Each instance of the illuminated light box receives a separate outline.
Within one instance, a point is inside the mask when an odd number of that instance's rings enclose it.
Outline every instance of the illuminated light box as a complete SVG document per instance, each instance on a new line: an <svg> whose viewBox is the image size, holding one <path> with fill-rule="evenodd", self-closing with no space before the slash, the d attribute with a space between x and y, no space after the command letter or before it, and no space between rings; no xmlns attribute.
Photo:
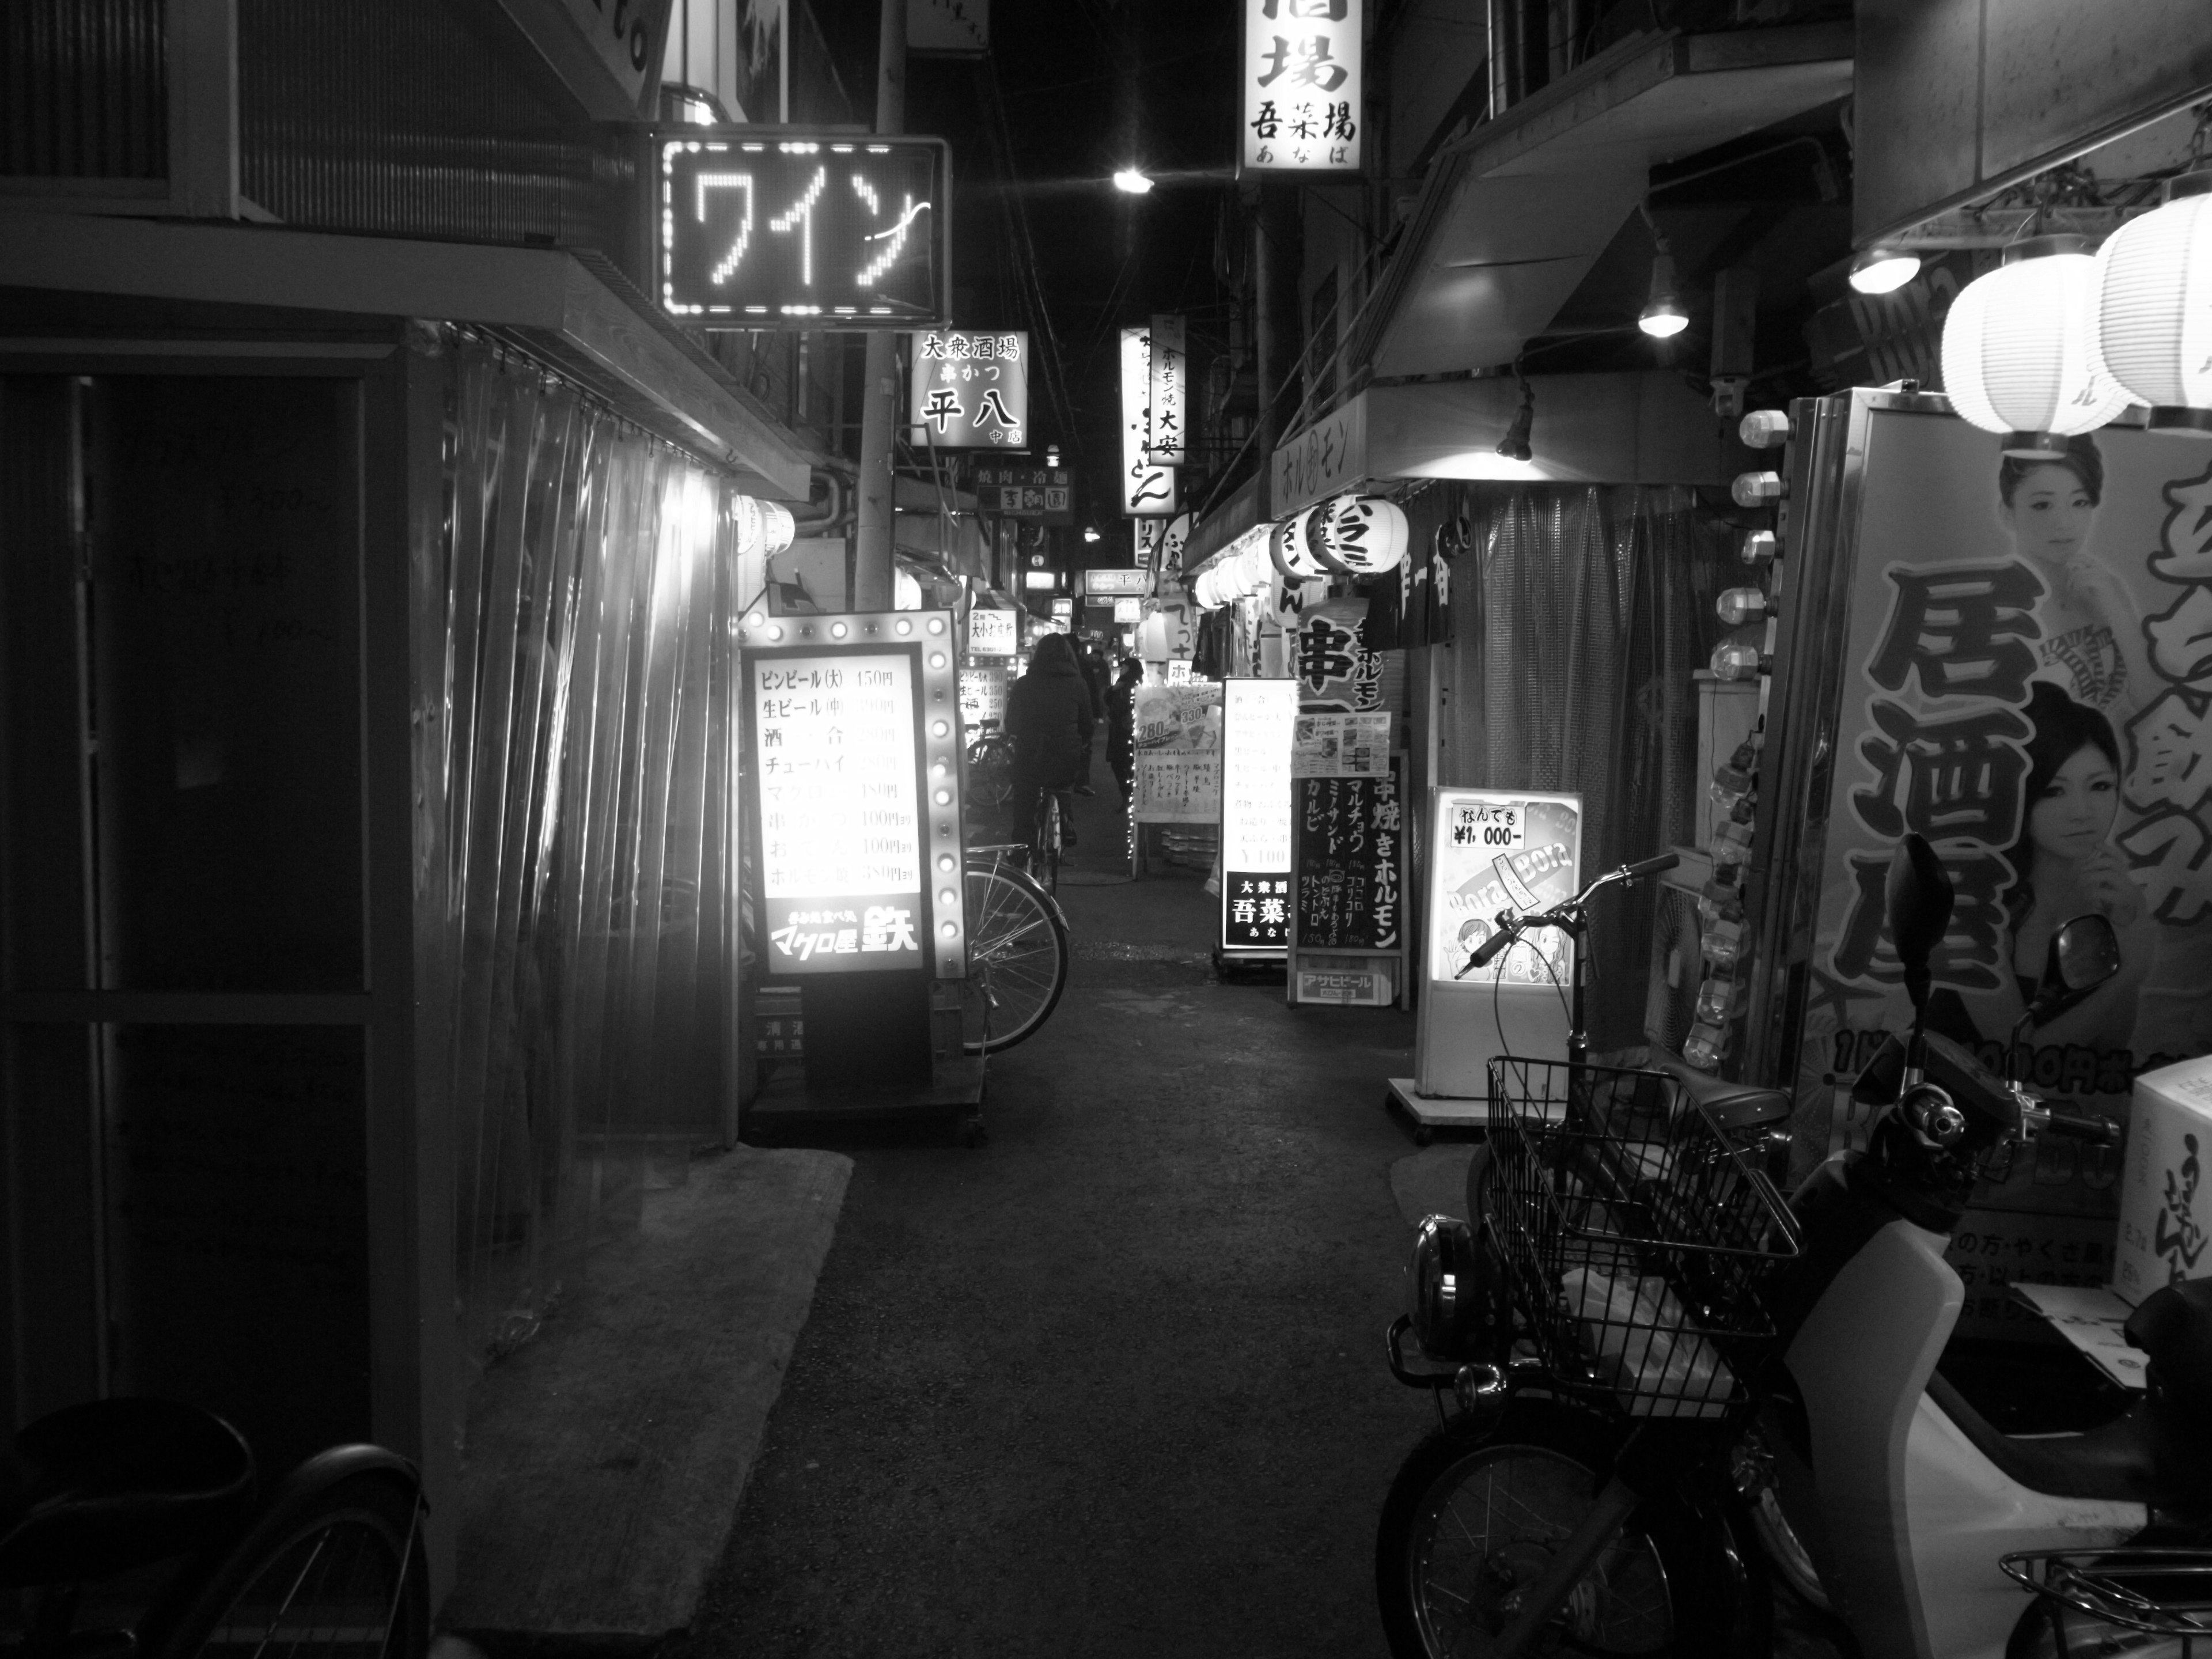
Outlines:
<svg viewBox="0 0 2212 1659"><path fill-rule="evenodd" d="M908 970L947 978L964 977L965 940L959 787L960 716L952 617L943 611L797 617L748 617L741 625L751 816L748 830L760 896L758 947L763 969L772 977Z"/></svg>
<svg viewBox="0 0 2212 1659"><path fill-rule="evenodd" d="M1014 611L979 606L969 612L968 650L972 656L1012 656L1018 649L1018 618Z"/></svg>
<svg viewBox="0 0 2212 1659"><path fill-rule="evenodd" d="M1290 910L1294 872L1291 827L1292 746L1297 709L1297 682L1232 678L1224 682L1221 781L1221 833L1222 884L1218 945L1224 957L1286 957L1291 935Z"/></svg>
<svg viewBox="0 0 2212 1659"><path fill-rule="evenodd" d="M1024 586L1030 590L1048 590L1057 586L1058 579L1056 573L1048 571L1031 570L1024 573Z"/></svg>
<svg viewBox="0 0 2212 1659"><path fill-rule="evenodd" d="M942 139L779 131L772 138L739 126L686 130L657 137L659 276L661 304L672 317L700 325L750 329L913 327L942 323L949 312L949 149Z"/></svg>

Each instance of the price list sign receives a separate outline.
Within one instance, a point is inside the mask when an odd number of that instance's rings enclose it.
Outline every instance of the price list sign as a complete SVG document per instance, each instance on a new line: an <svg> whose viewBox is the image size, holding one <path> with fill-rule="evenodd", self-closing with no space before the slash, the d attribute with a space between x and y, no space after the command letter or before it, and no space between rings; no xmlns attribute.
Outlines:
<svg viewBox="0 0 2212 1659"><path fill-rule="evenodd" d="M1453 792L1443 802L1433 872L1431 974L1438 981L1551 988L1569 983L1571 959L1567 937L1553 929L1535 930L1492 963L1457 981L1469 955L1493 933L1498 911L1522 908L1500 863L1541 908L1571 896L1579 886L1579 803L1572 799Z"/></svg>
<svg viewBox="0 0 2212 1659"><path fill-rule="evenodd" d="M1302 948L1382 951L1395 950L1401 943L1402 913L1400 890L1400 857L1403 830L1397 778L1393 769L1376 775L1302 777L1297 781L1295 894L1297 945Z"/></svg>
<svg viewBox="0 0 2212 1659"><path fill-rule="evenodd" d="M757 851L766 907L762 932L769 971L780 975L923 968L930 959L930 916L923 886L924 810L917 765L914 662L907 652L763 657L751 664L750 690L761 825Z"/></svg>
<svg viewBox="0 0 2212 1659"><path fill-rule="evenodd" d="M1236 678L1224 683L1221 852L1223 876L1220 943L1224 953L1278 953L1288 951L1292 881L1292 740L1297 713L1297 686L1294 681Z"/></svg>

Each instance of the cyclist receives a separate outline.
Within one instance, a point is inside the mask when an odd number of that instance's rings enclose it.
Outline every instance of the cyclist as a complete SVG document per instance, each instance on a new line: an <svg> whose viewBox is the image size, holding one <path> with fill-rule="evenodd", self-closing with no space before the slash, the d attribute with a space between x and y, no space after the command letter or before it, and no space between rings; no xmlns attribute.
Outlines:
<svg viewBox="0 0 2212 1659"><path fill-rule="evenodd" d="M1045 635L1035 646L1029 670L1009 690L1006 729L1015 744L1012 792L1008 803L1008 840L1031 842L1042 792L1049 789L1062 795L1063 844L1073 846L1075 841L1069 792L1080 780L1093 729L1092 698L1067 635L1057 633Z"/></svg>

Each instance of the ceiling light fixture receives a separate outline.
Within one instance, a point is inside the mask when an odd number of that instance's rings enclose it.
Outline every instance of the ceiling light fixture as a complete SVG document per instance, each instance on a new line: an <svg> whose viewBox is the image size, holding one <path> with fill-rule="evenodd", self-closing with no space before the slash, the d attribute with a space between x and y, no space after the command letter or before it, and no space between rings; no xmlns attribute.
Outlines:
<svg viewBox="0 0 2212 1659"><path fill-rule="evenodd" d="M1113 175L1113 182L1117 188L1127 193L1140 195L1150 191L1153 187L1154 181L1139 169L1133 166L1117 170Z"/></svg>
<svg viewBox="0 0 2212 1659"><path fill-rule="evenodd" d="M1086 526L1083 532L1083 538L1087 543L1096 543L1101 539L1100 533L1093 527Z"/></svg>
<svg viewBox="0 0 2212 1659"><path fill-rule="evenodd" d="M1917 276L1922 263L1919 254L1893 246L1877 245L1858 253L1852 260L1849 273L1850 286L1858 293L1874 295L1893 293Z"/></svg>
<svg viewBox="0 0 2212 1659"><path fill-rule="evenodd" d="M1531 440L1534 403L1533 389L1516 368L1516 374L1521 386L1521 401L1504 436L1495 447L1496 453L1513 461L1525 463L1532 459Z"/></svg>
<svg viewBox="0 0 2212 1659"><path fill-rule="evenodd" d="M1649 296L1638 322L1640 329L1653 338L1667 339L1680 333L1688 326L1688 319L1677 298L1674 262L1667 240L1651 220L1647 207L1644 216L1652 230L1655 246Z"/></svg>

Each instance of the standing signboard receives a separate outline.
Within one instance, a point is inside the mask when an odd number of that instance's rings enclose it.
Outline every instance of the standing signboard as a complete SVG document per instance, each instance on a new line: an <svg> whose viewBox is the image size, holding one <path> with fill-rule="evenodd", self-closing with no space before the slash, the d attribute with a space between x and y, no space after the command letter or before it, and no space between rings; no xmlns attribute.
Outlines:
<svg viewBox="0 0 2212 1659"><path fill-rule="evenodd" d="M1554 1060L1565 1059L1573 957L1565 936L1553 930L1534 930L1484 968L1462 973L1473 951L1491 936L1498 911L1517 908L1498 865L1502 858L1542 908L1571 896L1581 886L1581 797L1577 794L1431 787L1428 806L1429 863L1414 1079L1391 1080L1401 1103L1424 1123L1483 1124L1487 1061L1502 1053Z"/></svg>
<svg viewBox="0 0 2212 1659"><path fill-rule="evenodd" d="M1134 791L1131 816L1138 823L1216 823L1220 818L1222 693L1219 686L1139 685L1133 698Z"/></svg>
<svg viewBox="0 0 2212 1659"><path fill-rule="evenodd" d="M1364 0L1245 0L1240 84L1242 115L1239 175L1316 174L1357 175L1361 168L1362 65Z"/></svg>
<svg viewBox="0 0 2212 1659"><path fill-rule="evenodd" d="M1814 772L1803 818L1777 826L1804 860L1793 887L1816 915L1798 1008L1752 1017L1796 1018L1794 1070L1802 1162L1858 1141L1868 1126L1850 1096L1859 1071L1911 1015L1883 917L1883 879L1895 846L1908 831L1930 840L1956 889L1950 927L1934 954L1930 1023L1999 1071L2057 922L2085 912L2106 915L2120 939L2120 975L2022 1037L2032 1087L2126 1122L2136 1075L2212 1049L2212 468L2192 447L2118 424L2071 441L2058 459L2007 459L2000 441L1944 412L1940 401L1860 391L1830 402L1848 424L1833 475L1814 479L1808 506L1834 505L1835 540L1792 558L1804 581L1826 580L1838 624L1825 672L1841 682L1837 702L1768 736L1768 755L1809 754L1817 731L1832 730L1832 769ZM2121 1159L2115 1150L2045 1135L1996 1180L1984 1181L1948 1251L1966 1288L1961 1333L2000 1336L2022 1316L2008 1293L2012 1281L2101 1285L2110 1269Z"/></svg>
<svg viewBox="0 0 2212 1659"><path fill-rule="evenodd" d="M1291 953L1285 990L1290 1001L1387 1006L1403 987L1404 913L1401 895L1404 832L1398 768L1392 754L1389 714L1299 714L1293 733L1293 870Z"/></svg>
<svg viewBox="0 0 2212 1659"><path fill-rule="evenodd" d="M908 423L917 444L937 449L1024 449L1028 445L1029 338L1027 333L925 329L914 333L908 387Z"/></svg>
<svg viewBox="0 0 2212 1659"><path fill-rule="evenodd" d="M1176 470L1148 459L1150 438L1151 356L1149 330L1133 328L1120 331L1120 384L1121 404L1121 502L1126 517L1171 517L1176 513Z"/></svg>
<svg viewBox="0 0 2212 1659"><path fill-rule="evenodd" d="M1234 678L1223 682L1220 857L1222 877L1218 952L1226 958L1286 958L1290 943L1290 906L1293 866L1291 840L1291 749L1297 710L1297 687L1291 681Z"/></svg>
<svg viewBox="0 0 2212 1659"><path fill-rule="evenodd" d="M744 675L746 842L761 972L802 988L809 1089L927 1084L931 1065L931 984L965 976L957 703L951 615L927 611L780 618L750 617L738 632Z"/></svg>
<svg viewBox="0 0 2212 1659"><path fill-rule="evenodd" d="M1005 725L1008 683L1008 672L1004 664L994 662L983 666L963 667L959 672L960 708L963 732L971 734L977 732L985 720Z"/></svg>

